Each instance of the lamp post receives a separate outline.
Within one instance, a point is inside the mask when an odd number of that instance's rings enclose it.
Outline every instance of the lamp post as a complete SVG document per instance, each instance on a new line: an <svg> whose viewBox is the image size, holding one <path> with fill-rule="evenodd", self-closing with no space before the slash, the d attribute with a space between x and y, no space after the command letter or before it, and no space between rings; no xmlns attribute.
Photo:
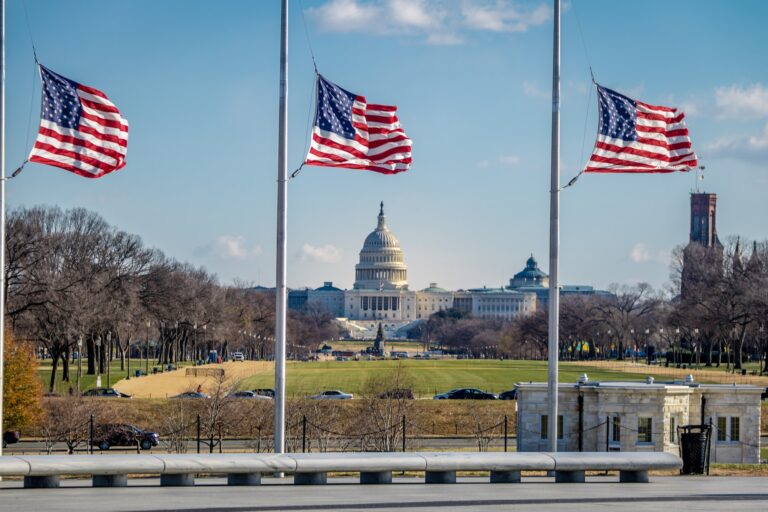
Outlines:
<svg viewBox="0 0 768 512"><path fill-rule="evenodd" d="M197 361L197 326L196 322L193 326L194 335L193 346L193 352L192 357L193 361Z"/></svg>
<svg viewBox="0 0 768 512"><path fill-rule="evenodd" d="M145 371L146 375L149 375L149 369L148 371L149 363L149 330L151 325L151 321L147 320L146 323L146 327L145 350Z"/></svg>
<svg viewBox="0 0 768 512"><path fill-rule="evenodd" d="M101 357L101 338L102 337L98 336L95 341L96 352L97 372L96 387L99 388L101 387L101 374L102 370Z"/></svg>
<svg viewBox="0 0 768 512"><path fill-rule="evenodd" d="M110 387L110 366L111 350L112 346L111 342L112 338L111 332L108 332L107 335L106 355L106 359L107 387Z"/></svg>
<svg viewBox="0 0 768 512"><path fill-rule="evenodd" d="M81 387L82 365L82 357L83 337L84 336L80 335L77 342L78 350L78 362L77 379L77 383L78 395L81 391Z"/></svg>

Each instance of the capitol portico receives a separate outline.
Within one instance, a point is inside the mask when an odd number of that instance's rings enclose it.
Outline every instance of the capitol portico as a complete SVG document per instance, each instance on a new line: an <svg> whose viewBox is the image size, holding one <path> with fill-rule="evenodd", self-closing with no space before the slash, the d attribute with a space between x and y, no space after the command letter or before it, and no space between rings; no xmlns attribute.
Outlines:
<svg viewBox="0 0 768 512"><path fill-rule="evenodd" d="M366 237L359 255L359 262L355 267L355 280L352 290L342 290L327 282L319 289L292 290L289 294L289 307L297 309L309 303L315 303L327 309L353 338L373 339L381 322L386 338L405 338L412 327L438 311L454 308L481 318L513 319L536 312L537 303L542 301L548 289L548 276L538 269L535 259L530 258L526 269L514 277L507 288L478 288L466 290L450 291L440 288L434 283L421 291L408 290L407 271L403 250L398 239L388 226L383 201L380 206L376 228Z"/></svg>

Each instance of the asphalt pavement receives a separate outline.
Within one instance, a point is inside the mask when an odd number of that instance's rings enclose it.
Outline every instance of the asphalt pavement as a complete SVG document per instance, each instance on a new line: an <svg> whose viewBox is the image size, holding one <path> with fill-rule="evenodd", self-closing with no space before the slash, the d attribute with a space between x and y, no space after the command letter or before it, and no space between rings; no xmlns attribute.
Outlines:
<svg viewBox="0 0 768 512"><path fill-rule="evenodd" d="M730 477L655 477L650 484L620 484L614 477L589 477L586 484L555 484L552 478L532 477L519 484L488 484L487 477L460 478L457 484L426 485L418 478L395 478L394 484L360 486L353 478L332 478L325 486L293 486L291 478L264 478L261 487L227 487L223 478L198 479L197 486L184 488L159 487L156 479L131 480L128 488L91 489L89 480L62 480L62 488L41 490L23 489L18 481L0 482L0 512L39 511L83 512L198 512L335 511L478 511L513 510L517 512L564 510L571 512L593 512L601 510L620 510L624 512L635 510L716 511L733 510L744 512L768 510L768 478Z"/></svg>

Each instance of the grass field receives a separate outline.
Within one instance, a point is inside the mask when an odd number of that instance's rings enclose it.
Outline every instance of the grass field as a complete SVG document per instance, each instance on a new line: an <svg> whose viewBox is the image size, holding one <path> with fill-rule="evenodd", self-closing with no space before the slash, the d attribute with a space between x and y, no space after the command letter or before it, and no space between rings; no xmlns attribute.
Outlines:
<svg viewBox="0 0 768 512"><path fill-rule="evenodd" d="M347 392L358 393L362 391L369 376L379 372L390 372L401 363L406 370L415 394L425 397L455 388L474 387L497 393L509 389L517 382L544 382L547 378L546 361L504 360L376 360L372 361L361 361L297 363L289 362L287 366L287 391L289 395L300 395L314 393L327 389L340 389ZM588 373L590 380L645 380L645 374L620 372L587 367L572 363L561 363L559 375L562 382L575 382L582 373ZM268 371L244 380L240 386L244 389L274 386L274 372Z"/></svg>
<svg viewBox="0 0 768 512"><path fill-rule="evenodd" d="M61 394L67 394L69 390L70 386L76 391L77 387L77 364L70 364L70 382L62 382L62 368L61 363L58 367L55 386L55 392ZM126 370L121 370L119 359L111 363L110 368L109 385L107 381L106 367L102 375L102 387L109 387L126 377ZM52 368L50 360L40 361L38 373L43 385L44 392L48 392L50 379ZM84 391L96 387L96 375L87 375L87 363L83 359L83 373L81 379L81 390ZM131 359L131 372L132 376L136 369L141 368L143 372L146 367L146 360ZM150 359L149 364L150 373L155 365L156 361ZM178 366L184 366L191 365L191 362L181 362Z"/></svg>

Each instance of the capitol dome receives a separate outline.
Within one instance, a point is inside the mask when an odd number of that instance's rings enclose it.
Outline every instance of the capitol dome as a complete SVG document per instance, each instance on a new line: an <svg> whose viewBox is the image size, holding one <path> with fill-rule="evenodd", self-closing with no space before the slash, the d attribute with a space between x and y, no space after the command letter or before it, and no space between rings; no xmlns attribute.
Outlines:
<svg viewBox="0 0 768 512"><path fill-rule="evenodd" d="M367 236L360 254L360 259L356 267L354 289L396 289L407 288L407 267L404 263L403 253L397 238L387 227L382 201L376 229Z"/></svg>

